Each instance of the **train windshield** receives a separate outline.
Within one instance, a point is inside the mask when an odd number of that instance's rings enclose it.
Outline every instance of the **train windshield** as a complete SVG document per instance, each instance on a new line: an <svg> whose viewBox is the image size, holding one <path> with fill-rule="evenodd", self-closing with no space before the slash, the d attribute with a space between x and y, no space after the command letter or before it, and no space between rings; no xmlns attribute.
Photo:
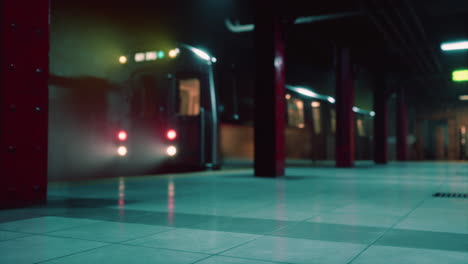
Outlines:
<svg viewBox="0 0 468 264"><path fill-rule="evenodd" d="M141 74L136 77L133 87L131 98L132 114L134 117L145 118L154 118L161 117L162 113L164 113L167 108L167 104L168 92L169 83L163 83L156 75L152 74Z"/></svg>

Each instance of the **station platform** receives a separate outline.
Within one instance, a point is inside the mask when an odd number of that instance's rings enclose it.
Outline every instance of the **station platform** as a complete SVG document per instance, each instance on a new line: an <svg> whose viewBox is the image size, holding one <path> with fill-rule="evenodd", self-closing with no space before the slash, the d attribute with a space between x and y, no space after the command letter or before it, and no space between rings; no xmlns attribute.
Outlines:
<svg viewBox="0 0 468 264"><path fill-rule="evenodd" d="M285 178L254 178L252 169L235 167L219 171L118 178L73 182L50 182L47 205L0 211L0 263L165 263L235 264L302 263L338 264L393 263L439 263L468 264L468 163L419 162L415 163L392 163L382 166L359 162L354 169L340 169L324 166L309 167L295 166L287 168Z"/></svg>

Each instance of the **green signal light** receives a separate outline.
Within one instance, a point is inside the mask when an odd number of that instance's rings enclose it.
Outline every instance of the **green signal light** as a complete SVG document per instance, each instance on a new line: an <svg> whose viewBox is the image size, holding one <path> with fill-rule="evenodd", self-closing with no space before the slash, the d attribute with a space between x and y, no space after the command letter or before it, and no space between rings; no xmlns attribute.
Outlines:
<svg viewBox="0 0 468 264"><path fill-rule="evenodd" d="M159 59L161 59L165 57L165 55L164 51L159 51L157 54Z"/></svg>
<svg viewBox="0 0 468 264"><path fill-rule="evenodd" d="M457 70L452 73L452 78L454 82L459 82L468 81L468 70Z"/></svg>

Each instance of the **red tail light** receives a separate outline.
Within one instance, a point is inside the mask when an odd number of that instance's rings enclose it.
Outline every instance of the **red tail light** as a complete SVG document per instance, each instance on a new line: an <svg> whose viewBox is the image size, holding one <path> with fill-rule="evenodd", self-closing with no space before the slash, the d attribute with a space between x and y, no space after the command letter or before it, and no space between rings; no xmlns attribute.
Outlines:
<svg viewBox="0 0 468 264"><path fill-rule="evenodd" d="M166 135L167 139L172 140L176 139L177 137L177 132L173 129L171 129L167 131Z"/></svg>
<svg viewBox="0 0 468 264"><path fill-rule="evenodd" d="M117 137L119 141L125 141L128 137L127 132L123 130L122 130L118 132Z"/></svg>

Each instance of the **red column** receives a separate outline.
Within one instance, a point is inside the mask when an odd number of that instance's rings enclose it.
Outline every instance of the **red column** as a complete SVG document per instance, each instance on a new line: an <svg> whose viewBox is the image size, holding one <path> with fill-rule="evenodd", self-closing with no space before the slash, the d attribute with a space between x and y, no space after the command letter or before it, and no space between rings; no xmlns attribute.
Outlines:
<svg viewBox="0 0 468 264"><path fill-rule="evenodd" d="M256 176L265 177L275 177L284 175L285 159L285 140L284 136L285 124L285 70L284 55L285 51L284 40L284 29L279 16L279 9L275 2L263 0L255 0L255 27L254 34L256 67L255 78L255 104L254 147L255 151L254 158L254 168Z"/></svg>
<svg viewBox="0 0 468 264"><path fill-rule="evenodd" d="M339 48L337 54L336 83L336 162L336 167L353 167L354 165L355 148L354 125L354 113L352 109L354 104L354 78L352 68L350 49L346 48Z"/></svg>
<svg viewBox="0 0 468 264"><path fill-rule="evenodd" d="M408 132L408 117L407 108L404 95L404 90L400 89L397 95L397 106L396 104L397 111L396 115L397 119L397 130L396 134L397 138L397 161L408 161L408 144L407 140Z"/></svg>
<svg viewBox="0 0 468 264"><path fill-rule="evenodd" d="M49 39L49 0L22 1L18 0L1 0L0 18L2 25L0 53L1 70L0 81L0 180L0 207L12 207L44 202L46 198L47 187L48 101L48 61Z"/></svg>
<svg viewBox="0 0 468 264"><path fill-rule="evenodd" d="M375 113L374 122L374 159L375 163L380 164L386 164L388 161L388 147L387 143L388 135L388 125L387 102L387 96L384 82L383 77L379 77L380 79L377 85L374 90L374 109Z"/></svg>

